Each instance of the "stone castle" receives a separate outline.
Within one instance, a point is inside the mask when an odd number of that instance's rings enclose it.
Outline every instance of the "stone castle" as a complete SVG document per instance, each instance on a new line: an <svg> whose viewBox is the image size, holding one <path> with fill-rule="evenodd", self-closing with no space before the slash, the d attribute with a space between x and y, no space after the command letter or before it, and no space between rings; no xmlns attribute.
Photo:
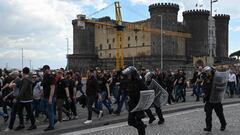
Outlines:
<svg viewBox="0 0 240 135"><path fill-rule="evenodd" d="M226 60L228 57L228 33L230 16L224 14L216 15L212 17L210 11L206 10L190 10L183 12L183 22L178 22L177 19L179 9L179 5L170 3L160 3L156 4L149 5L150 18L148 19L136 22L126 22L122 23L127 27L124 30L124 49L125 65L133 65L137 67L145 67L151 69L161 66L161 51L163 58L163 68L166 69L184 67L182 66L190 65L194 66L195 63L206 64L213 62L220 62ZM76 71L85 72L90 67L98 66L107 69L111 69L115 68L116 44L116 29L105 24L113 24L116 22L109 17L105 17L96 19L86 19L84 15L79 15L78 18L72 21L73 29L73 54L67 56L69 69L72 69ZM146 31L132 30L126 26L137 25L148 28L155 29L161 29L161 23L163 31L162 39L160 33ZM161 39L162 41L162 52L161 49Z"/></svg>

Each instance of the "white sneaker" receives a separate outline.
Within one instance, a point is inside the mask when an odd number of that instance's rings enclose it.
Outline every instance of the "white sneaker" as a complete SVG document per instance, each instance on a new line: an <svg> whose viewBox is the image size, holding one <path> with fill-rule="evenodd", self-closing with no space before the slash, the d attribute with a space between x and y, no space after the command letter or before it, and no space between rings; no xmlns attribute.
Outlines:
<svg viewBox="0 0 240 135"><path fill-rule="evenodd" d="M88 124L92 123L92 120L88 120L84 122L84 124Z"/></svg>
<svg viewBox="0 0 240 135"><path fill-rule="evenodd" d="M4 130L2 131L4 132L8 132L12 130L8 128L7 128Z"/></svg>
<svg viewBox="0 0 240 135"><path fill-rule="evenodd" d="M98 118L100 119L103 115L103 111L100 111L99 114Z"/></svg>

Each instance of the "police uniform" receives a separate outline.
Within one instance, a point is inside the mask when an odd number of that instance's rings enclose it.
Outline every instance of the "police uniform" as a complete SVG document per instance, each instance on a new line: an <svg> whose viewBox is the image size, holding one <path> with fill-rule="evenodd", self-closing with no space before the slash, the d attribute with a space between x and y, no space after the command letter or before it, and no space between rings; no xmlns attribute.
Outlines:
<svg viewBox="0 0 240 135"><path fill-rule="evenodd" d="M140 97L140 91L142 90L146 90L147 88L145 85L143 80L141 79L140 78L135 67L128 67L127 69L123 70L123 74L127 75L131 75L132 77L133 78L129 80L127 87L127 93L129 97L128 105L129 107L128 124L129 126L133 126L134 127L138 130L138 134L141 135L145 135L145 128L147 127L143 122L141 119L145 117L144 111L131 112L137 105L139 101Z"/></svg>
<svg viewBox="0 0 240 135"><path fill-rule="evenodd" d="M204 128L204 132L205 131L211 132L212 124L212 114L213 108L215 112L219 119L221 124L221 129L219 130L224 131L225 129L227 124L224 116L222 103L220 102L216 103L212 103L211 104L210 99L213 83L213 79L215 71L212 67L206 67L204 68L205 72L208 70L208 72L212 72L210 74L206 75L206 78L204 78L204 82L203 86L205 90L204 102L205 102L204 110L206 114L206 118L205 120L206 124L206 128Z"/></svg>

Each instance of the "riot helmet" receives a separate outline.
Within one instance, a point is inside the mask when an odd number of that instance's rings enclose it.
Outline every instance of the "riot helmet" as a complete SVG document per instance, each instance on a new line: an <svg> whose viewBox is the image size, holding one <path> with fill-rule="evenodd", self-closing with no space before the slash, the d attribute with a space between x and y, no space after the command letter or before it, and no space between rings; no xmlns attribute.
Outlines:
<svg viewBox="0 0 240 135"><path fill-rule="evenodd" d="M124 75L130 76L132 80L133 78L133 80L136 79L140 79L140 75L138 73L137 69L133 66L129 66L129 67L123 70L122 73Z"/></svg>
<svg viewBox="0 0 240 135"><path fill-rule="evenodd" d="M214 74L215 70L216 71L214 67L210 66L205 66L202 71L208 75L210 75Z"/></svg>
<svg viewBox="0 0 240 135"><path fill-rule="evenodd" d="M148 86L150 84L155 75L154 72L148 72L145 76L145 82Z"/></svg>

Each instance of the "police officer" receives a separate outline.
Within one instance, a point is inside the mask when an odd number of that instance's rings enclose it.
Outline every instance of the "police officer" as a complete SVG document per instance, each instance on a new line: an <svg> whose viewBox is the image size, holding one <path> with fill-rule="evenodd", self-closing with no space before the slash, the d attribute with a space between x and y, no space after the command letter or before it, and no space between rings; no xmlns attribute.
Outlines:
<svg viewBox="0 0 240 135"><path fill-rule="evenodd" d="M204 131L211 132L212 124L212 113L213 109L215 110L216 114L220 120L221 126L220 130L223 131L225 130L227 123L226 123L223 111L223 107L221 102L215 103L211 103L210 101L211 93L213 89L212 87L213 85L213 80L215 73L216 70L212 67L206 66L203 70L203 71L205 74L205 76L203 86L205 90L205 94L204 99L205 105L204 109L206 114L206 128L204 128Z"/></svg>
<svg viewBox="0 0 240 135"><path fill-rule="evenodd" d="M136 106L138 104L140 97L140 91L142 90L146 90L147 88L144 83L144 82L140 77L140 76L137 71L135 67L131 66L122 71L123 75L127 75L128 79L127 89L127 93L129 97L128 105L129 107L128 124L129 126L133 126L134 127L138 130L138 134L141 135L145 135L145 128L147 127L143 122L141 119L145 117L144 112L144 111L131 112Z"/></svg>
<svg viewBox="0 0 240 135"><path fill-rule="evenodd" d="M159 125L164 123L165 122L165 118L164 120L162 112L160 104L161 103L157 104L153 103L152 107L153 106L154 107L159 119L158 123ZM148 87L151 83L153 78L154 79L155 78L155 74L152 72L148 72L145 76L145 82ZM150 119L149 120L149 124L151 124L155 119L156 121L156 119L152 113L150 109L149 107L149 109L145 111Z"/></svg>

